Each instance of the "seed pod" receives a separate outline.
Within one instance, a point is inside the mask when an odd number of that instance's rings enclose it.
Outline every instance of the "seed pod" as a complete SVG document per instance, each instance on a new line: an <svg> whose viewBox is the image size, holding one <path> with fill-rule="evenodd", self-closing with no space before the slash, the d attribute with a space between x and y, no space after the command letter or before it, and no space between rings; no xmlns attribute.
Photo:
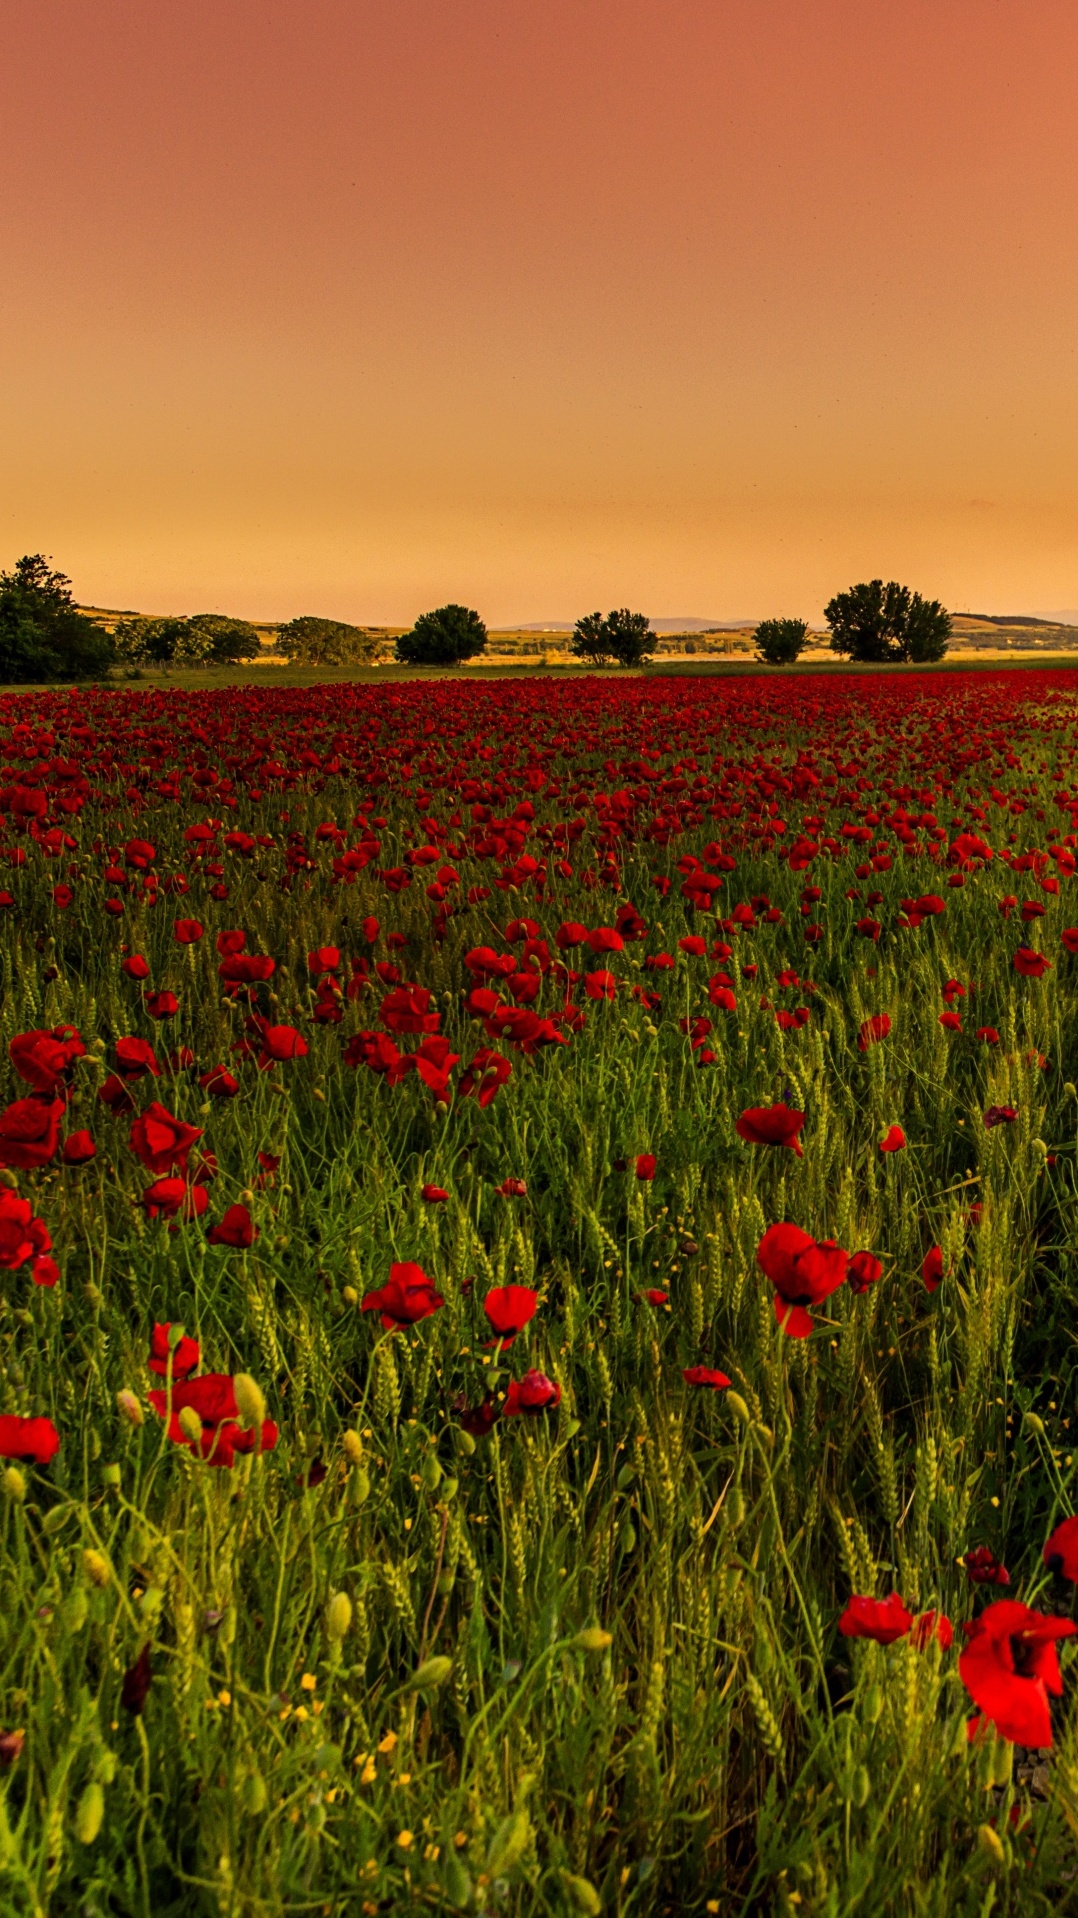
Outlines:
<svg viewBox="0 0 1078 1918"><path fill-rule="evenodd" d="M476 1442L473 1436L462 1428L457 1432L457 1448L463 1457L471 1457L476 1452Z"/></svg>
<svg viewBox="0 0 1078 1918"><path fill-rule="evenodd" d="M636 1531L630 1519L626 1517L620 1529L618 1542L620 1551L626 1555L632 1552L636 1547L637 1537Z"/></svg>
<svg viewBox="0 0 1078 1918"><path fill-rule="evenodd" d="M9 1466L3 1473L3 1483L5 1494L15 1502L21 1504L25 1499L27 1487L24 1474L15 1466Z"/></svg>
<svg viewBox="0 0 1078 1918"><path fill-rule="evenodd" d="M855 1807L859 1809L863 1808L867 1802L871 1791L871 1779L868 1769L865 1765L861 1764L856 1767L853 1777L850 1796Z"/></svg>
<svg viewBox="0 0 1078 1918"><path fill-rule="evenodd" d="M459 1481L455 1475L447 1475L442 1479L441 1494L444 1501L449 1502L454 1498L458 1489Z"/></svg>
<svg viewBox="0 0 1078 1918"><path fill-rule="evenodd" d="M342 1446L349 1463L353 1465L361 1465L364 1455L364 1450L362 1441L358 1432L353 1429L347 1429L343 1435Z"/></svg>
<svg viewBox="0 0 1078 1918"><path fill-rule="evenodd" d="M126 1388L117 1392L116 1396L117 1408L122 1419L136 1429L142 1426L144 1417L142 1407L135 1393Z"/></svg>
<svg viewBox="0 0 1078 1918"><path fill-rule="evenodd" d="M426 1454L423 1460L420 1474L423 1485L427 1491L432 1492L436 1490L442 1478L442 1468L435 1453L431 1451Z"/></svg>
<svg viewBox="0 0 1078 1918"><path fill-rule="evenodd" d="M101 1472L102 1482L107 1488L115 1490L120 1488L121 1480L121 1470L118 1463L111 1462L104 1465Z"/></svg>
<svg viewBox="0 0 1078 1918"><path fill-rule="evenodd" d="M728 1389L725 1394L725 1403L742 1423L748 1425L751 1421L751 1416L748 1405L742 1396L732 1389Z"/></svg>
<svg viewBox="0 0 1078 1918"><path fill-rule="evenodd" d="M356 1306L359 1301L359 1297L358 1293L354 1287L348 1285L342 1288L341 1296L344 1303L350 1307Z"/></svg>
<svg viewBox="0 0 1078 1918"><path fill-rule="evenodd" d="M75 1825L76 1835L82 1844L88 1846L94 1843L100 1832L104 1814L104 1793L100 1783L92 1780L84 1789L76 1811Z"/></svg>
<svg viewBox="0 0 1078 1918"><path fill-rule="evenodd" d="M202 1437L202 1420L192 1406L184 1406L178 1414L178 1422L186 1440L191 1444L199 1445Z"/></svg>
<svg viewBox="0 0 1078 1918"><path fill-rule="evenodd" d="M361 1505L366 1502L371 1490L369 1475L365 1469L360 1468L354 1474L351 1480L355 1504Z"/></svg>
<svg viewBox="0 0 1078 1918"><path fill-rule="evenodd" d="M573 1909L583 1914L585 1918L597 1918L602 1910L602 1900L598 1892L588 1879L563 1871L560 1875L569 1902Z"/></svg>
<svg viewBox="0 0 1078 1918"><path fill-rule="evenodd" d="M1036 1435L1043 1438L1045 1434L1045 1424L1038 1414L1028 1410L1023 1417L1023 1423Z"/></svg>
<svg viewBox="0 0 1078 1918"><path fill-rule="evenodd" d="M861 1715L866 1724L875 1725L878 1721L882 1712L883 1704L883 1696L881 1688L874 1683L868 1686L863 1699Z"/></svg>

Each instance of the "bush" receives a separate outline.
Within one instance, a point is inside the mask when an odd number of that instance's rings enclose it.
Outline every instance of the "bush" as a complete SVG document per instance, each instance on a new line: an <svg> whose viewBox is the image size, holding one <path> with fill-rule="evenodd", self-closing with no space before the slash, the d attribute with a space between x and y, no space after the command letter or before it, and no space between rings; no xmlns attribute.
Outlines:
<svg viewBox="0 0 1078 1918"><path fill-rule="evenodd" d="M288 657L291 664L313 667L371 664L375 655L375 643L363 628L319 616L298 616L279 629L277 650Z"/></svg>
<svg viewBox="0 0 1078 1918"><path fill-rule="evenodd" d="M259 657L262 650L256 629L249 621L210 613L194 616L184 623L187 629L185 643L191 656L205 647L202 656L211 664L226 664Z"/></svg>
<svg viewBox="0 0 1078 1918"><path fill-rule="evenodd" d="M76 609L67 576L51 570L45 556L36 553L19 559L13 572L0 574L0 681L7 683L34 682L58 679L80 680L105 675L114 657L112 637Z"/></svg>
<svg viewBox="0 0 1078 1918"><path fill-rule="evenodd" d="M396 643L396 658L403 663L425 666L454 665L485 651L488 631L478 613L455 603L451 603L431 612L421 615L412 631L399 637Z"/></svg>
<svg viewBox="0 0 1078 1918"><path fill-rule="evenodd" d="M623 608L611 611L605 618L597 612L584 616L577 622L570 644L570 653L595 665L605 665L612 659L621 665L635 667L643 663L653 652L653 638L647 616Z"/></svg>
<svg viewBox="0 0 1078 1918"><path fill-rule="evenodd" d="M806 644L808 629L805 621L791 618L766 619L758 625L753 634L758 659L768 664L777 665L792 663L797 659Z"/></svg>
<svg viewBox="0 0 1078 1918"><path fill-rule="evenodd" d="M941 659L946 653L951 630L950 616L938 601L928 601L893 580L885 585L880 579L861 583L831 599L824 612L831 631L831 649L861 663L928 663Z"/></svg>

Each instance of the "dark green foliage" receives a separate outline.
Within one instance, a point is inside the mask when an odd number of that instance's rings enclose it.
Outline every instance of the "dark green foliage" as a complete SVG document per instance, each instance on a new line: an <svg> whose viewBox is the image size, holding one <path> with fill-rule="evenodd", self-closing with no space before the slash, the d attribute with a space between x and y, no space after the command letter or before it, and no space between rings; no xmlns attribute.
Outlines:
<svg viewBox="0 0 1078 1918"><path fill-rule="evenodd" d="M261 648L256 629L245 620L209 613L194 616L185 622L192 652L201 652L203 645L207 649L204 655L211 664L232 663L259 657Z"/></svg>
<svg viewBox="0 0 1078 1918"><path fill-rule="evenodd" d="M375 648L370 635L362 628L320 616L306 615L297 617L281 627L278 635L277 650L288 658L292 664L316 667L371 663Z"/></svg>
<svg viewBox="0 0 1078 1918"><path fill-rule="evenodd" d="M487 630L478 613L454 602L418 617L413 631L398 638L396 645L396 658L403 663L424 666L453 665L482 653L486 648Z"/></svg>
<svg viewBox="0 0 1078 1918"><path fill-rule="evenodd" d="M76 609L67 576L51 570L45 556L36 553L19 558L13 572L0 574L0 682L12 683L99 677L106 674L114 655L111 637Z"/></svg>
<svg viewBox="0 0 1078 1918"><path fill-rule="evenodd" d="M792 618L776 618L762 621L755 630L753 636L759 658L770 665L779 665L795 662L806 644L808 629L805 621Z"/></svg>
<svg viewBox="0 0 1078 1918"><path fill-rule="evenodd" d="M951 628L950 616L938 601L926 601L897 582L865 581L834 597L824 610L831 633L831 649L862 663L928 663L941 659L946 654Z"/></svg>
<svg viewBox="0 0 1078 1918"><path fill-rule="evenodd" d="M613 659L622 666L637 667L650 657L654 645L648 617L623 608L613 610L604 618L597 612L585 616L577 622L569 650L576 656L596 665L602 665Z"/></svg>

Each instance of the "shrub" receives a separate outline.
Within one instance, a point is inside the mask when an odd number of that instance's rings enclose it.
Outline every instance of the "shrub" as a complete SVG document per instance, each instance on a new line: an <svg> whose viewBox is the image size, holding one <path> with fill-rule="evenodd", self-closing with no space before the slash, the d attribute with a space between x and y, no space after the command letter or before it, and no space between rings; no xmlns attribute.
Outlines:
<svg viewBox="0 0 1078 1918"><path fill-rule="evenodd" d="M412 631L399 637L396 643L396 658L403 663L427 666L453 665L484 652L487 641L487 630L478 613L455 603L450 603L418 618Z"/></svg>
<svg viewBox="0 0 1078 1918"><path fill-rule="evenodd" d="M769 665L779 665L795 662L806 644L808 629L805 621L791 618L776 618L762 621L755 630L753 636L758 658Z"/></svg>
<svg viewBox="0 0 1078 1918"><path fill-rule="evenodd" d="M292 664L312 667L361 665L372 664L375 654L375 643L369 634L360 627L320 616L304 615L293 619L279 629L276 651L287 656Z"/></svg>

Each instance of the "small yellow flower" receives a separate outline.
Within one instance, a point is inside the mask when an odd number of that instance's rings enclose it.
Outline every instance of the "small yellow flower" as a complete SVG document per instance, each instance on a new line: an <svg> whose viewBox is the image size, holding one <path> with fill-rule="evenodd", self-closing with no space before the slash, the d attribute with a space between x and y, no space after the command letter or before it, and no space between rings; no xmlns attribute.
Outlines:
<svg viewBox="0 0 1078 1918"><path fill-rule="evenodd" d="M405 1827L398 1835L396 1842L399 1848L403 1850L407 1850L412 1846L413 1840L413 1833Z"/></svg>
<svg viewBox="0 0 1078 1918"><path fill-rule="evenodd" d="M232 1699L231 1693L226 1689L222 1689L218 1695L218 1702L223 1707L227 1707L231 1705Z"/></svg>
<svg viewBox="0 0 1078 1918"><path fill-rule="evenodd" d="M380 1753L387 1754L392 1752L395 1748L398 1742L398 1738L396 1733L392 1731L388 1731L379 1743L377 1748Z"/></svg>
<svg viewBox="0 0 1078 1918"><path fill-rule="evenodd" d="M325 1701L321 1700L314 1700L312 1703L312 1713L317 1716L323 1711Z"/></svg>
<svg viewBox="0 0 1078 1918"><path fill-rule="evenodd" d="M431 1842L425 1848L423 1856L425 1861L433 1863L438 1861L440 1854L440 1846Z"/></svg>
<svg viewBox="0 0 1078 1918"><path fill-rule="evenodd" d="M366 1786L374 1782L377 1774L375 1761L372 1756L367 1762L361 1774L359 1782L361 1786Z"/></svg>
<svg viewBox="0 0 1078 1918"><path fill-rule="evenodd" d="M411 1774L407 1772L402 1772L399 1776L398 1782L401 1787L406 1786L410 1784L411 1780Z"/></svg>
<svg viewBox="0 0 1078 1918"><path fill-rule="evenodd" d="M296 1721L302 1723L307 1721L309 1714L306 1707L302 1705L296 1709L295 1714Z"/></svg>
<svg viewBox="0 0 1078 1918"><path fill-rule="evenodd" d="M463 1848L468 1842L468 1834L462 1830L458 1830L454 1838L454 1843L458 1850Z"/></svg>
<svg viewBox="0 0 1078 1918"><path fill-rule="evenodd" d="M286 1720L290 1717L293 1708L290 1704L286 1704L279 1713L279 1717L282 1722Z"/></svg>
<svg viewBox="0 0 1078 1918"><path fill-rule="evenodd" d="M312 1692L316 1689L317 1683L316 1676L310 1673L304 1673L301 1678L300 1683L301 1688L305 1691Z"/></svg>

